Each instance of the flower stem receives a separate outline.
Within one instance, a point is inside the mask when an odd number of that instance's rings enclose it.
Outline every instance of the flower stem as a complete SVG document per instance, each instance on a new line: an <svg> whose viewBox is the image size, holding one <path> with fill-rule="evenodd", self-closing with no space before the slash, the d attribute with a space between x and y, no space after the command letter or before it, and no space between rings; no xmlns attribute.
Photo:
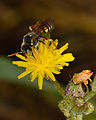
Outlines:
<svg viewBox="0 0 96 120"><path fill-rule="evenodd" d="M55 81L54 84L56 88L58 91L58 93L59 91L61 95L64 96L65 94L65 89L64 91L63 87L61 87L60 83L57 81Z"/></svg>

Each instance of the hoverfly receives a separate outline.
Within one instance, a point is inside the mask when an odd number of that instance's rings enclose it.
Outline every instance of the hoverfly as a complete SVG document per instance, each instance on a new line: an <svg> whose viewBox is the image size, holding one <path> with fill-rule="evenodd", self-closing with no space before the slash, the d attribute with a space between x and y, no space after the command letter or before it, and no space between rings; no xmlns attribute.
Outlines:
<svg viewBox="0 0 96 120"><path fill-rule="evenodd" d="M55 21L51 18L50 18L46 19L46 20L42 22L38 21L35 25L29 26L30 32L28 33L23 37L23 41L21 45L21 51L25 53L28 51L30 51L32 46L38 46L38 42L40 42L45 43L41 40L44 36L45 39L45 34L47 34L53 30L54 26L53 22Z"/></svg>
<svg viewBox="0 0 96 120"><path fill-rule="evenodd" d="M42 41L42 39L46 39L50 38L50 33L54 28L54 20L51 18L50 18L46 19L46 20L42 22L38 21L35 25L29 26L29 30L31 30L25 35L24 35L22 44L21 45L21 51L18 53L27 53L28 51L32 51L31 47L33 46L36 47L38 46L38 42L42 42L44 44L45 44L44 41ZM13 54L7 56L12 56L16 54L17 53L13 53Z"/></svg>

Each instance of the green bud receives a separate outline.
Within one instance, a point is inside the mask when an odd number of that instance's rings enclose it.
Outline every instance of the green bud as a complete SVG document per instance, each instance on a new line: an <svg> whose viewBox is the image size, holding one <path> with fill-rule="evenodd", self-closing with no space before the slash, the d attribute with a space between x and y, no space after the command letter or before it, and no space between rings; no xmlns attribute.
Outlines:
<svg viewBox="0 0 96 120"><path fill-rule="evenodd" d="M84 105L84 101L83 98L79 97L80 98L76 98L75 102L76 106L80 107Z"/></svg>

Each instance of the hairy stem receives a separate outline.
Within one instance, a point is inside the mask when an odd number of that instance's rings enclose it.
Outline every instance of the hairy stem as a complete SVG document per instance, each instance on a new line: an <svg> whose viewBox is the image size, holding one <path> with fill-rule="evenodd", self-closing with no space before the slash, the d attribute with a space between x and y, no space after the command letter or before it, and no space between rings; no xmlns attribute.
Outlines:
<svg viewBox="0 0 96 120"><path fill-rule="evenodd" d="M54 84L56 88L60 93L62 96L65 96L65 91L58 81L55 81Z"/></svg>

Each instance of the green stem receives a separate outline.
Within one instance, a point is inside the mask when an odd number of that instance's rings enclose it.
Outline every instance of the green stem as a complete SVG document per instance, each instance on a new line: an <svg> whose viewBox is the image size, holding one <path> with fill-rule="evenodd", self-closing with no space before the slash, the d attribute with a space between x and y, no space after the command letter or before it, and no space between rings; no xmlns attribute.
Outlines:
<svg viewBox="0 0 96 120"><path fill-rule="evenodd" d="M60 83L57 81L55 81L54 84L56 88L64 98L65 94L65 89L64 91L63 87L61 87Z"/></svg>

